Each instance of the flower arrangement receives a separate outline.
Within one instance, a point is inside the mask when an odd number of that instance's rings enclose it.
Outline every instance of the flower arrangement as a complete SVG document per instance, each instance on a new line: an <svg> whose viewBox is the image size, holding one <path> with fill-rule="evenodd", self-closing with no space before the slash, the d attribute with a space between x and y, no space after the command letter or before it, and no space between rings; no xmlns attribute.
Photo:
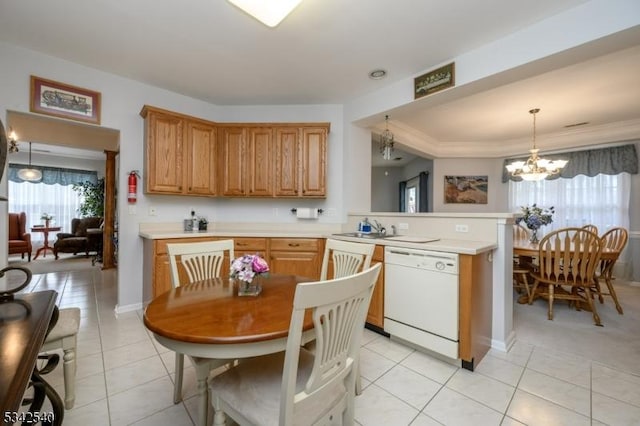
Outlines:
<svg viewBox="0 0 640 426"><path fill-rule="evenodd" d="M41 220L49 221L53 219L53 215L49 214L45 212L41 214Z"/></svg>
<svg viewBox="0 0 640 426"><path fill-rule="evenodd" d="M521 206L522 216L516 219L516 224L524 223L527 227L529 229L533 231L531 237L531 242L537 242L537 230L541 227L552 223L553 221L554 207L544 208L538 207L535 203L531 206Z"/></svg>
<svg viewBox="0 0 640 426"><path fill-rule="evenodd" d="M265 260L257 254L253 255L248 254L237 258L232 261L230 269L230 276L244 282L250 283L256 275L267 275L269 271L269 266Z"/></svg>

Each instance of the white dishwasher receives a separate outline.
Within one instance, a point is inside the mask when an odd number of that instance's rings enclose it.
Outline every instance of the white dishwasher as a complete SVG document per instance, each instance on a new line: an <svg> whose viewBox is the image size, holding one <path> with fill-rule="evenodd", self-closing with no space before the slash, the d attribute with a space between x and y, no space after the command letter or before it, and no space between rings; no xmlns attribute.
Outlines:
<svg viewBox="0 0 640 426"><path fill-rule="evenodd" d="M385 250L385 268L384 329L389 335L454 359L458 359L459 327L459 299L458 254L387 246Z"/></svg>

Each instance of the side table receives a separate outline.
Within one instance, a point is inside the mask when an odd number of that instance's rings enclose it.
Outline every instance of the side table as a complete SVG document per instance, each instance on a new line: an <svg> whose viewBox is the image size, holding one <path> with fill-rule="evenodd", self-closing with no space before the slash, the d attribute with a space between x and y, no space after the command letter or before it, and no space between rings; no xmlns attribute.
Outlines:
<svg viewBox="0 0 640 426"><path fill-rule="evenodd" d="M49 242L48 238L49 232L53 232L60 231L62 227L46 227L32 227L30 232L40 232L44 234L44 243L43 247L39 248L36 252L34 259L35 260L37 259L41 252L43 252L43 257L46 257L47 248L53 252L53 247L49 246Z"/></svg>

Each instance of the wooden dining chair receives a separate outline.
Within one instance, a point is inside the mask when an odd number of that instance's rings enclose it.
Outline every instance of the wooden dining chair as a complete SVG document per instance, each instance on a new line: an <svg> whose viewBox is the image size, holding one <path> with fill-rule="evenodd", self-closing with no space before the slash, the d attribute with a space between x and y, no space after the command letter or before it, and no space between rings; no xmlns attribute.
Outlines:
<svg viewBox="0 0 640 426"><path fill-rule="evenodd" d="M526 294L526 301L531 297L531 286L533 282L531 278L531 272L534 268L533 262L530 257L526 257L514 256L512 268L513 284L514 289L519 293L520 293L524 290ZM530 235L528 229L519 224L513 224L513 237L514 241L524 241L529 239ZM522 303L523 298L518 301Z"/></svg>
<svg viewBox="0 0 640 426"><path fill-rule="evenodd" d="M586 224L581 228L594 233L599 236L599 232L597 226L590 224Z"/></svg>
<svg viewBox="0 0 640 426"><path fill-rule="evenodd" d="M292 425L296 424L315 425L354 425L355 385L355 365L361 345L362 330L374 287L382 265L377 264L371 268L357 274L326 281L299 283L296 288L287 342L286 351L244 361L210 380L211 401L215 411L213 426L225 425L227 415L241 425ZM307 310L311 311L317 343L315 355L301 347L303 322Z"/></svg>
<svg viewBox="0 0 640 426"><path fill-rule="evenodd" d="M230 239L223 240L191 243L183 243L167 244L167 252L169 256L172 286L176 288L182 285L213 278L221 277L221 268L226 258L231 261L234 257L234 241ZM174 404L182 401L182 388L184 361L184 355L176 352L175 363ZM190 357L196 369L200 364L208 363L211 369L217 368L230 362L230 360L213 360L204 358Z"/></svg>
<svg viewBox="0 0 640 426"><path fill-rule="evenodd" d="M548 297L548 319L553 320L553 304L556 299L567 300L575 302L576 308L580 310L580 303L587 303L593 314L593 318L596 325L601 326L600 318L593 303L591 290L594 284L596 269L600 261L602 244L598 235L581 228L563 228L547 234L539 243L538 260L538 269L532 273L534 282L529 301L530 305L537 296Z"/></svg>
<svg viewBox="0 0 640 426"><path fill-rule="evenodd" d="M614 227L607 231L601 238L603 250L610 250L615 253L615 257L611 258L601 259L594 287L594 291L597 293L600 303L603 303L603 296L607 295L612 297L619 314L623 315L623 310L619 302L612 282L613 278L613 269L621 253L624 249L628 240L628 232L625 228L619 227ZM608 290L608 293L603 292L599 280L604 280Z"/></svg>

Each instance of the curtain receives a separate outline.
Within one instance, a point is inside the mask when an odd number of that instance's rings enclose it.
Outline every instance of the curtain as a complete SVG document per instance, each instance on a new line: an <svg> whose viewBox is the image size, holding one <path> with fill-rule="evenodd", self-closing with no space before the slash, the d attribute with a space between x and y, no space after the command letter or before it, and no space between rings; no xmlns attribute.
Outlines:
<svg viewBox="0 0 640 426"><path fill-rule="evenodd" d="M545 180L530 182L525 181L517 182L509 181L509 205L510 211L519 213L522 206L529 206L535 203L542 208L555 207L555 212L552 224L542 227L541 231L545 234L552 230L567 227L581 227L587 224L597 225L600 236L612 227L618 226L629 229L629 212L631 185L631 177L629 173L622 173L614 176L602 174L592 177L581 175L568 179Z"/></svg>
<svg viewBox="0 0 640 426"><path fill-rule="evenodd" d="M398 211L401 212L406 212L406 189L407 183L406 181L402 181L400 182L399 183L399 202Z"/></svg>
<svg viewBox="0 0 640 426"><path fill-rule="evenodd" d="M40 219L43 213L47 213L53 216L52 226L61 226L60 232L70 232L71 219L77 216L81 201L79 194L70 185L64 186L56 184L52 185L47 185L40 183L23 182L17 183L10 181L8 187L8 206L9 212L25 212L27 216L27 230L37 224L44 224L44 220ZM31 233L32 242L42 242L43 233ZM49 236L51 246L55 238L56 232L52 232Z"/></svg>
<svg viewBox="0 0 640 426"><path fill-rule="evenodd" d="M58 184L64 186L89 181L92 183L97 183L97 171L92 171L41 166L30 166L33 168L39 169L42 173L42 180L36 183L42 183L48 185ZM24 164L15 164L10 164L7 173L9 182L23 183L24 181L18 177L18 170L29 167L29 166Z"/></svg>
<svg viewBox="0 0 640 426"><path fill-rule="evenodd" d="M73 184L88 181L97 183L97 172L93 171L37 166L43 173L43 179L38 182L25 182L17 176L18 170L29 166L20 164L10 164L7 171L8 179L8 212L25 212L27 216L27 222L26 226L28 230L35 225L45 223L41 216L45 213L54 216L50 226L58 226L62 228L59 232L70 232L71 219L78 216L78 212L82 200L79 193L72 189ZM31 233L32 242L37 243L43 243L43 233ZM55 241L55 231L49 235L50 241Z"/></svg>
<svg viewBox="0 0 640 426"><path fill-rule="evenodd" d="M561 178L573 178L579 175L585 175L593 178L599 174L616 175L621 173L638 174L638 157L634 144L628 145L581 151L549 155L541 155L544 159L554 160L563 159L568 161L567 165L557 174L546 179L551 180ZM502 172L502 182L513 181L522 181L520 177L511 176L506 169L506 165L518 160L526 161L527 158L511 158L504 161Z"/></svg>
<svg viewBox="0 0 640 426"><path fill-rule="evenodd" d="M420 172L419 177L419 207L418 212L428 212L428 180L429 172Z"/></svg>

